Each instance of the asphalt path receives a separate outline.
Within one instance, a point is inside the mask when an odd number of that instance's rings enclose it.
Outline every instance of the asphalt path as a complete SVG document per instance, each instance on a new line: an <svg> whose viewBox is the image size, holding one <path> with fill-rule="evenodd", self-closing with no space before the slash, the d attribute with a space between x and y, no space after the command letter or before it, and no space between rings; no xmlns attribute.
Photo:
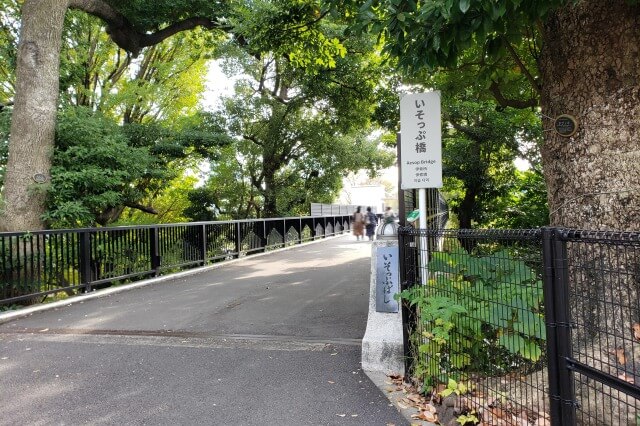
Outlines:
<svg viewBox="0 0 640 426"><path fill-rule="evenodd" d="M0 425L77 425L82 424L187 425L404 425L409 424L360 368L360 351L367 320L371 244L356 241L350 236L330 239L288 250L248 258L210 270L37 313L0 325Z"/></svg>

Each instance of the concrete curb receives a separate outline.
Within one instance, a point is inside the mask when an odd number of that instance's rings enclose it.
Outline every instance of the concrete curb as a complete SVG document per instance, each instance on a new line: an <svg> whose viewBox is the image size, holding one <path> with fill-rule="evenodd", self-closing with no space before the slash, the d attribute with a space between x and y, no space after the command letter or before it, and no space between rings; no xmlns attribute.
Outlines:
<svg viewBox="0 0 640 426"><path fill-rule="evenodd" d="M327 237L266 252L254 254L240 258L230 260L207 266L195 268L180 272L142 280L129 284L98 290L85 294L73 296L67 299L49 303L37 305L13 311L8 311L0 314L0 324L2 324L40 312L59 308L92 299L104 297L169 280L181 278L205 272L240 262L245 260L268 255L275 253L318 243L332 239L341 238L352 234L346 233L341 235Z"/></svg>

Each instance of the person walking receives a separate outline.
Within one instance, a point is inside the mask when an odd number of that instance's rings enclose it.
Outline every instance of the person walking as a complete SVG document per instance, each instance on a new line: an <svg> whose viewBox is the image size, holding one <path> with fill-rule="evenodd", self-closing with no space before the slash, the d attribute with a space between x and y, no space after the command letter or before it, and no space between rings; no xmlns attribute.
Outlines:
<svg viewBox="0 0 640 426"><path fill-rule="evenodd" d="M391 207L386 207L386 209L384 215L384 222L385 224L394 222L396 218L395 214Z"/></svg>
<svg viewBox="0 0 640 426"><path fill-rule="evenodd" d="M365 215L361 212L361 208L359 205L353 215L352 226L353 235L356 236L357 240L360 240L361 237L364 238L364 231Z"/></svg>
<svg viewBox="0 0 640 426"><path fill-rule="evenodd" d="M366 230L366 234L370 241L373 241L377 224L377 217L372 211L371 207L367 207L365 215L365 222L364 220Z"/></svg>

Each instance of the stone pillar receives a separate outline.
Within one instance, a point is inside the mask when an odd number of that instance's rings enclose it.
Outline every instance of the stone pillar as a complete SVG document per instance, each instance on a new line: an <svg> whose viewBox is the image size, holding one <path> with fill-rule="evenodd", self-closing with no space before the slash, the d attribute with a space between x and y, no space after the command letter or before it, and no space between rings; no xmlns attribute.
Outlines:
<svg viewBox="0 0 640 426"><path fill-rule="evenodd" d="M378 268L377 261L379 248L398 246L398 240L377 240L372 243L369 308L366 331L362 343L362 369L366 372L379 372L388 375L404 375L404 362L402 316L401 309L394 313L382 312L377 312L376 305L377 272Z"/></svg>

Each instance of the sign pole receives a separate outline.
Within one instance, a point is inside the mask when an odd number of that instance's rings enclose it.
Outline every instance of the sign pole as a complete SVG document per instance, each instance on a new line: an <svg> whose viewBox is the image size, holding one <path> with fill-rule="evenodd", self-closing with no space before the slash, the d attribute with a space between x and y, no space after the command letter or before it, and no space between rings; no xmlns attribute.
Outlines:
<svg viewBox="0 0 640 426"><path fill-rule="evenodd" d="M419 247L420 253L420 265L421 271L420 276L422 285L426 285L428 281L428 242L426 234L428 220L427 215L427 197L425 188L420 188L418 192L419 212L420 216L419 222L421 231Z"/></svg>

